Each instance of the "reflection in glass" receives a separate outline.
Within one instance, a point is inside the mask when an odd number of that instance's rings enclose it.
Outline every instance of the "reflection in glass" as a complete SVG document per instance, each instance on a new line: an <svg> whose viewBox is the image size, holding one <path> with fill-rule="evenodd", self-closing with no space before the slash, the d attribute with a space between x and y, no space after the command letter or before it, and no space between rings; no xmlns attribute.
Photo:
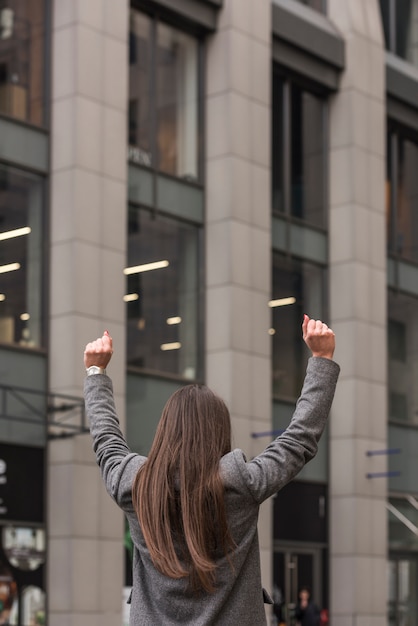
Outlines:
<svg viewBox="0 0 418 626"><path fill-rule="evenodd" d="M41 239L42 227L43 183L41 178L16 169L0 166L0 343L14 343L29 347L41 346L42 262L42 244Z"/></svg>
<svg viewBox="0 0 418 626"><path fill-rule="evenodd" d="M197 85L197 67L198 51L197 42L194 38L166 25L159 23L157 31L157 92L156 96L157 104L157 126L158 166L160 170L173 175L184 177L190 180L196 180L198 175L197 164L197 130L198 126Z"/></svg>
<svg viewBox="0 0 418 626"><path fill-rule="evenodd" d="M129 365L178 375L187 379L194 379L200 376L200 360L198 335L199 287L199 230L195 227L163 216L154 217L150 212L131 207L129 213L128 253L126 298L128 333L127 351Z"/></svg>
<svg viewBox="0 0 418 626"><path fill-rule="evenodd" d="M386 227L386 237L388 254L395 251L397 245L394 243L395 237L395 227L396 225L394 211L394 203L392 199L393 187L392 181L394 164L393 161L393 149L392 145L395 140L396 142L396 136L391 134L390 132L387 132L386 141L386 169L385 192L385 205Z"/></svg>
<svg viewBox="0 0 418 626"><path fill-rule="evenodd" d="M324 12L325 10L324 4L325 0L296 0L320 12Z"/></svg>
<svg viewBox="0 0 418 626"><path fill-rule="evenodd" d="M44 62L45 46L45 0L32 0L28 2L22 2L18 0L1 0L0 5L0 113L8 115L38 125L43 125L45 116L45 66Z"/></svg>
<svg viewBox="0 0 418 626"><path fill-rule="evenodd" d="M418 170L418 143L414 143L406 138L399 137L398 150L398 166L397 199L396 221L397 225L397 253L406 259L418 261L418 178L417 174Z"/></svg>
<svg viewBox="0 0 418 626"><path fill-rule="evenodd" d="M198 40L168 25L157 22L137 11L132 10L130 16L129 62L130 60L128 125L129 141L129 156L130 160L141 165L150 166L168 174L194 181L198 179Z"/></svg>
<svg viewBox="0 0 418 626"><path fill-rule="evenodd" d="M17 584L11 570L7 564L0 559L0 625L5 625L10 624L11 615L13 610L16 610L17 606Z"/></svg>
<svg viewBox="0 0 418 626"><path fill-rule="evenodd" d="M416 384L418 372L418 298L389 291L388 310L388 375L389 397L389 419L418 425L418 388Z"/></svg>
<svg viewBox="0 0 418 626"><path fill-rule="evenodd" d="M46 623L46 617L45 594L43 590L37 587L31 585L24 589L22 595L22 613L23 615L22 624L29 626L44 626Z"/></svg>
<svg viewBox="0 0 418 626"><path fill-rule="evenodd" d="M381 13L384 36L386 44L386 49L392 50L393 46L391 42L391 14L390 16L391 10L391 0L379 0Z"/></svg>
<svg viewBox="0 0 418 626"><path fill-rule="evenodd" d="M274 212L286 213L319 227L325 227L325 156L326 152L325 111L326 101L295 83L287 81L280 75L278 68L274 68L272 96L273 100L272 121L273 138L272 143L272 207Z"/></svg>
<svg viewBox="0 0 418 626"><path fill-rule="evenodd" d="M272 105L273 105L272 128L273 137L272 142L272 184L273 188L272 197L272 207L275 212L285 212L284 189L284 159L285 151L284 128L284 83L280 76L274 73L273 80Z"/></svg>
<svg viewBox="0 0 418 626"><path fill-rule="evenodd" d="M380 4L386 45L387 49L409 62L417 66L418 64L418 48L417 43L418 39L418 0L380 0Z"/></svg>
<svg viewBox="0 0 418 626"><path fill-rule="evenodd" d="M34 528L9 526L3 528L2 535L2 543L5 554L9 562L14 568L26 571L32 571L37 569L45 562L45 534L43 528Z"/></svg>
<svg viewBox="0 0 418 626"><path fill-rule="evenodd" d="M273 254L273 278L272 301L283 300L290 297L295 298L295 303L272 307L272 317L271 332L273 344L272 352L273 364L273 395L276 397L294 399L299 395L304 377L307 361L309 354L302 340L301 331L301 325L304 312L315 318L323 318L324 306L324 282L323 271L318 267L308 263L294 260L290 261L278 253Z"/></svg>
<svg viewBox="0 0 418 626"><path fill-rule="evenodd" d="M389 624L396 626L414 626L416 623L416 617L418 613L418 562L417 557L412 554L408 556L392 556L388 568L388 593Z"/></svg>
<svg viewBox="0 0 418 626"><path fill-rule="evenodd" d="M411 137L403 127L395 127L388 132L387 144L386 204L388 249L390 253L397 255L408 261L418 262L418 213L416 209L418 205L418 178L415 174L418 170L418 140Z"/></svg>
<svg viewBox="0 0 418 626"><path fill-rule="evenodd" d="M392 549L418 549L418 536L413 532L418 526L418 500L409 494L402 498L390 498L390 506L393 510L389 510L389 541Z"/></svg>
<svg viewBox="0 0 418 626"><path fill-rule="evenodd" d="M323 226L325 194L324 167L325 152L324 147L324 127L323 100L295 85L292 85L291 94L291 149L292 153L291 164L291 211L294 216L304 219L315 225Z"/></svg>
<svg viewBox="0 0 418 626"><path fill-rule="evenodd" d="M148 166L155 165L155 157L152 153L151 136L151 117L150 113L151 97L151 48L150 44L151 30L151 19L138 11L131 11L130 16L129 51L129 81L128 144L135 149L131 149L131 159L140 164Z"/></svg>

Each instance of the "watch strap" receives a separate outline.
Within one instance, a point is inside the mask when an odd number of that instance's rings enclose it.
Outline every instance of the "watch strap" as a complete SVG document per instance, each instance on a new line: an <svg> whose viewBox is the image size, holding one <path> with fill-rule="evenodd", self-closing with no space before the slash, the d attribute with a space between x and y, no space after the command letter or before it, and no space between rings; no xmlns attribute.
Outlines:
<svg viewBox="0 0 418 626"><path fill-rule="evenodd" d="M106 369L98 366L94 366L94 365L87 368L86 369L86 374L87 376L101 374L101 375L106 374Z"/></svg>

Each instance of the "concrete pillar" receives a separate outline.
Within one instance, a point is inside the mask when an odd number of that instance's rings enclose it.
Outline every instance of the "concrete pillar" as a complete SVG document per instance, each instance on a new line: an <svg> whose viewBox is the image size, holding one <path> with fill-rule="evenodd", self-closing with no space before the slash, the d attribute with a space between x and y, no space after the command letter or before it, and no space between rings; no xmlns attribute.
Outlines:
<svg viewBox="0 0 418 626"><path fill-rule="evenodd" d="M218 31L208 40L207 59L206 142L206 274L207 280L206 303L206 383L223 397L231 411L234 437L233 446L242 448L250 458L260 450L263 443L250 437L252 432L271 428L271 373L268 301L270 297L271 256L270 224L271 220L270 185L271 116L270 101L271 67L271 0L225 0L219 16ZM259 524L264 586L271 590L272 533L270 504L265 504Z"/></svg>
<svg viewBox="0 0 418 626"><path fill-rule="evenodd" d="M386 350L386 291L385 202L385 62L381 20L378 0L328 0L328 15L344 36L346 47L346 66L338 93L331 99L330 128L330 301L332 324L337 336L336 357L342 368L330 424L330 549L331 623L335 626L380 626L386 623L387 599L386 561L387 545L386 478L367 478L368 474L386 472L387 460L385 456L367 456L367 451L387 449Z"/></svg>
<svg viewBox="0 0 418 626"><path fill-rule="evenodd" d="M55 0L53 4L52 51L52 123L51 198L50 387L51 391L81 396L84 376L83 352L86 342L101 335L107 328L114 338L115 353L109 370L113 380L120 417L124 417L125 364L123 289L124 283L122 271L125 263L126 237L127 140L126 127L128 55L127 51L129 2L108 0ZM49 552L48 564L49 626L114 626L121 623L123 571L123 517L104 490L92 452L90 436L85 435L50 443L48 510Z"/></svg>

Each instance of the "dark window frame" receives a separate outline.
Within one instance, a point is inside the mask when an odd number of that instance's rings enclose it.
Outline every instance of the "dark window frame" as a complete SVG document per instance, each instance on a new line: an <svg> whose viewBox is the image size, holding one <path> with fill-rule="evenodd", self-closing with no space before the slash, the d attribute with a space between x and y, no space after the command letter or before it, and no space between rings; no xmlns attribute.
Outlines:
<svg viewBox="0 0 418 626"><path fill-rule="evenodd" d="M303 270L306 266L312 270L320 272L321 287L320 300L319 305L321 310L320 313L324 320L326 319L329 307L328 294L328 271L326 266L309 259L272 249L272 289L274 286L274 272L277 264L275 259L277 259L281 272L287 272L289 276L294 275ZM292 406L297 399L298 390L303 382L304 370L309 354L308 350L305 350L303 343L300 343L298 349L292 352L294 360L299 366L291 373L300 377L293 381L295 389L293 395L288 394L276 391L274 381L272 381L272 400L282 403L287 403ZM298 328L302 322L303 313L315 315L315 312L307 310L305 304L297 301L292 306L297 306L295 328ZM274 356L274 350L272 345L272 376L273 376ZM296 293L290 293L283 294L283 297L295 297ZM277 293L271 293L272 299L277 298ZM275 314L272 309L272 316ZM274 340L272 336L272 344Z"/></svg>
<svg viewBox="0 0 418 626"><path fill-rule="evenodd" d="M164 379L177 381L181 383L188 384L192 382L203 382L205 374L204 353L204 282L203 278L204 268L203 258L204 254L204 236L203 225L196 221L176 216L160 210L156 213L152 207L130 201L129 206L130 210L141 211L146 212L153 219L157 220L161 217L170 221L174 224L183 224L188 225L194 228L196 232L197 242L197 280L198 288L196 294L196 327L197 331L196 342L196 351L197 355L196 366L196 375L193 379L187 378L182 375L160 369L151 369L128 363L127 361L127 372L131 374L138 374L142 376L150 376L156 379Z"/></svg>
<svg viewBox="0 0 418 626"><path fill-rule="evenodd" d="M6 161L0 159L0 167L24 174L35 176L39 179L43 201L43 207L40 218L40 227L41 233L40 252L42 256L40 270L41 281L40 290L40 310L41 310L39 331L40 333L40 341L39 345L27 347L14 342L10 343L0 342L1 349L40 354L46 356L49 344L48 319L47 315L49 299L49 260L50 256L49 241L49 201L50 195L49 180L45 172L38 171L31 168Z"/></svg>
<svg viewBox="0 0 418 626"><path fill-rule="evenodd" d="M385 45L386 49L399 58L404 60L407 63L412 63L406 57L406 49L402 52L399 47L400 43L404 43L406 39L404 30L406 29L409 22L409 19L401 23L398 20L397 8L406 6L405 2L403 3L397 1L399 0L379 0L380 9Z"/></svg>
<svg viewBox="0 0 418 626"><path fill-rule="evenodd" d="M273 83L272 94L274 90L274 80L281 80L283 84L283 111L282 130L284 154L281 159L282 164L283 196L283 211L275 209L273 200L275 156L274 134L271 148L272 152L272 195L271 202L273 215L292 223L300 224L321 232L327 232L329 216L328 208L329 204L328 184L329 160L329 104L328 100L329 90L313 81L308 80L278 64L273 62L272 79ZM291 108L292 86L311 94L322 101L323 145L323 175L322 188L323 204L322 224L316 224L303 217L298 217L292 213L292 193L291 188L292 182L291 178L292 148L291 141L292 115ZM272 102L272 115L274 121L274 111Z"/></svg>
<svg viewBox="0 0 418 626"><path fill-rule="evenodd" d="M128 155L128 160L137 166L152 172L154 179L153 183L154 193L157 183L156 177L162 175L177 180L188 182L192 185L203 187L204 183L204 120L205 46L204 31L191 22L185 21L179 16L172 12L154 6L153 2L133 1L130 10L135 11L147 16L151 21L150 47L151 53L150 63L151 67L150 100L150 146L153 154L157 154L157 148L156 83L155 79L156 69L157 30L160 23L176 29L180 32L195 38L197 43L197 138L197 175L196 180L187 181L187 178L182 178L159 169L157 163L148 165L138 164L131 160ZM127 145L129 149L129 127Z"/></svg>
<svg viewBox="0 0 418 626"><path fill-rule="evenodd" d="M44 16L43 49L41 57L42 63L42 70L43 82L41 91L42 107L42 121L38 124L29 119L22 119L12 115L4 111L0 111L0 117L37 130L49 131L51 124L51 60L52 38L52 0L43 0Z"/></svg>
<svg viewBox="0 0 418 626"><path fill-rule="evenodd" d="M398 233L397 219L398 213L398 199L399 165L399 147L401 142L405 140L409 141L418 147L418 130L406 126L392 119L388 119L386 135L387 142L386 159L386 181L389 191L387 210L388 229L387 234L387 254L392 260L405 261L409 264L418 265L418 254L416 259L405 256L399 251L397 243Z"/></svg>

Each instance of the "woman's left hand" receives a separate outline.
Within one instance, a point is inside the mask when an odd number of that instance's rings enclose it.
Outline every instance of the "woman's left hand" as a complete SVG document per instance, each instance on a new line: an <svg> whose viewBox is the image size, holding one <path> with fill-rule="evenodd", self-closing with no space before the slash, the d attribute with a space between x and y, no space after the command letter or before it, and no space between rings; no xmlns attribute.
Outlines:
<svg viewBox="0 0 418 626"><path fill-rule="evenodd" d="M105 369L107 366L113 354L112 343L112 339L107 331L104 331L103 336L87 344L84 353L84 363L86 368L93 366L97 366Z"/></svg>

